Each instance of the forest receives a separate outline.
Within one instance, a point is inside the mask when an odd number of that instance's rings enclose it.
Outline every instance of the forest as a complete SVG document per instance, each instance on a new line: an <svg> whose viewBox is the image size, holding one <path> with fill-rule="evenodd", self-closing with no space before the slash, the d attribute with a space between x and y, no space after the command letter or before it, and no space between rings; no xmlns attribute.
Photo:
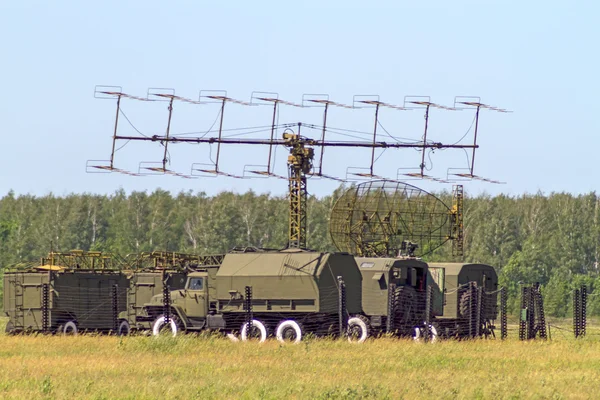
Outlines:
<svg viewBox="0 0 600 400"><path fill-rule="evenodd" d="M175 194L159 189L152 192L134 192L127 194L123 189L109 195L84 194L32 196L9 193L0 199L0 267L6 268L18 263L39 259L51 249L65 251L73 249L104 251L122 255L146 251L163 250L204 254L225 252L235 246L250 246L278 249L286 245L288 217L288 202L286 197L250 192L240 194L225 192L210 197L204 193L184 192ZM588 314L600 315L600 299L595 296L600 290L599 262L600 252L600 198L594 192L578 195L563 193L465 197L465 261L492 264L499 273L500 283L508 288L511 312L517 312L519 285L538 282L542 285L546 312L549 316L562 317L571 315L572 289L586 284L590 293ZM334 251L328 231L329 211L344 188L340 187L331 195L320 198L310 197L308 207L308 246L316 250ZM452 261L451 245L448 243L425 257L426 261ZM436 193L449 205L450 193Z"/></svg>

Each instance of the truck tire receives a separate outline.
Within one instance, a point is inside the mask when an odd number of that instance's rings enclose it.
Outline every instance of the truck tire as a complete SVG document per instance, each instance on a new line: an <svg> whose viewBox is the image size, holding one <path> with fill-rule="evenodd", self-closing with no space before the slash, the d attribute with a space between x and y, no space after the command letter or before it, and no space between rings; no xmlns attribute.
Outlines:
<svg viewBox="0 0 600 400"><path fill-rule="evenodd" d="M430 337L429 342L433 343L437 341L438 339L438 331L435 325L430 323L429 327L430 333ZM424 328L419 327L415 327L414 330L413 340L417 342L419 342L423 340L423 334L422 329Z"/></svg>
<svg viewBox="0 0 600 400"><path fill-rule="evenodd" d="M160 315L153 323L152 332L153 336L159 336L163 327L166 322L166 318L164 315ZM171 316L169 319L169 325L172 332L173 337L177 336L179 330L177 322L175 317Z"/></svg>
<svg viewBox="0 0 600 400"><path fill-rule="evenodd" d="M348 337L348 341L352 343L361 343L365 341L368 337L369 333L369 326L368 322L364 317L360 316L354 316L349 319L347 325Z"/></svg>
<svg viewBox="0 0 600 400"><path fill-rule="evenodd" d="M121 320L120 325L119 323L117 334L120 336L129 336L131 333L131 328L129 322L126 320Z"/></svg>
<svg viewBox="0 0 600 400"><path fill-rule="evenodd" d="M74 320L70 320L63 325L59 327L58 333L59 333L66 336L74 336L78 334L78 330L77 325Z"/></svg>
<svg viewBox="0 0 600 400"><path fill-rule="evenodd" d="M247 341L251 339L252 335L249 334L248 329L249 325L251 325L253 329L252 330L254 334L258 329L259 337L259 343L263 343L267 337L267 331L265 326L260 320L253 319L250 324L244 323L241 328L241 341Z"/></svg>
<svg viewBox="0 0 600 400"><path fill-rule="evenodd" d="M13 333L13 325L10 321L6 324L5 328L5 332L8 336L9 335Z"/></svg>
<svg viewBox="0 0 600 400"><path fill-rule="evenodd" d="M405 330L403 334L411 334L406 330L410 331L411 327L419 323L419 320L416 315L417 303L417 294L414 288L407 286L400 286L396 288L395 299L395 306L394 325L401 331Z"/></svg>
<svg viewBox="0 0 600 400"><path fill-rule="evenodd" d="M293 343L299 343L302 339L302 330L300 326L296 321L292 320L285 320L280 322L276 330L276 337L279 342L283 343L287 343L291 341Z"/></svg>

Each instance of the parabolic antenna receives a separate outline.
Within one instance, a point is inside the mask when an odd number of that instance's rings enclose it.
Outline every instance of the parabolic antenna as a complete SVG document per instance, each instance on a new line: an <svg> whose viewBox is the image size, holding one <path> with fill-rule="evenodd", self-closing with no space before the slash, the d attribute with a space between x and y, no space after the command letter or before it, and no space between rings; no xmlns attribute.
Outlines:
<svg viewBox="0 0 600 400"><path fill-rule="evenodd" d="M396 181L380 180L365 182L350 188L338 199L331 212L330 225L330 232L333 243L340 251L359 256L372 257L397 257L402 249L406 249L406 242L410 242L419 246L411 253L416 256L421 256L434 250L452 238L453 212L445 203L435 196L417 187Z"/></svg>

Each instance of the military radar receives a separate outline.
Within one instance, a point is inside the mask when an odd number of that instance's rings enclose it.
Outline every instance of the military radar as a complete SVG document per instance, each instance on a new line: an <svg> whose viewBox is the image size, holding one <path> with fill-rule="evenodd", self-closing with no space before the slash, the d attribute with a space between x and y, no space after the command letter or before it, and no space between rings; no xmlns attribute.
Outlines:
<svg viewBox="0 0 600 400"><path fill-rule="evenodd" d="M458 256L462 255L463 243L463 192L462 185L455 185L453 192L453 203L450 207L437 197L417 187L397 181L378 180L365 182L347 189L337 201L332 210L330 221L330 232L333 243L341 251L363 257L380 257L421 256L434 250L450 240L453 242L453 253Z"/></svg>
<svg viewBox="0 0 600 400"><path fill-rule="evenodd" d="M439 182L477 179L491 181L474 175L474 154L478 146L477 135L480 108L506 112L505 110L481 104L479 97L456 97L453 108L431 102L429 96L405 96L401 106L381 101L377 95L355 95L351 105L332 101L325 94L305 94L298 103L280 99L277 93L253 92L249 101L236 100L228 96L226 91L201 90L197 100L176 95L174 89L150 88L145 98L125 93L118 86L96 86L95 98L116 99L116 113L112 138L112 151L108 160L88 160L87 172L104 173L116 172L134 176L145 175L170 175L188 179L210 176L220 176L229 178L270 177L287 180L289 192L289 213L288 248L307 249L307 177L330 179L337 181L386 179L376 173L376 163L386 150L416 150L421 154L419 167L399 167L396 172L396 179L427 179ZM473 143L461 143L471 128L457 142L432 141L430 134L430 114L433 109L452 111L475 109ZM159 134L144 135L123 112L122 105L123 100L150 102L168 102L166 129ZM215 102L220 107L212 129L205 132L176 132L171 128L175 102L201 106ZM425 123L422 137L402 138L387 131L380 120L384 109L397 111L423 110ZM210 164L193 163L189 174L178 172L169 168L170 161L169 144L185 144L209 146L216 145L216 152ZM224 129L224 114L227 103L242 106L272 106L271 125ZM130 142L149 142L162 146L162 161L140 162L138 172L117 168L115 161L115 153ZM263 165L255 165L255 151L246 151L243 155L251 155L252 164L245 165L243 174L223 171L222 147L236 145L268 148L268 156ZM366 166L358 167L347 166L345 178L324 173L324 153L336 149L370 152L363 160L369 161ZM468 168L449 168L445 180L428 174L432 168L431 153L446 149L473 151ZM370 109L374 111L373 130L367 131L332 126L328 120L331 108L351 110ZM308 122L276 123L280 106L292 107L298 110L319 107L323 109L322 121L318 124ZM288 151L287 164L287 175L275 173L275 149L282 146ZM457 240L456 254L461 255L460 223L446 225L458 229L450 235L437 230L431 233L442 238L451 237ZM138 134L126 135L118 133L119 115L123 116ZM460 218L459 210L450 214L440 205L440 214L448 218ZM421 226L426 230L432 228L435 223L427 223ZM384 250L374 248L368 251L380 252ZM440 239L428 241L439 244ZM388 247L396 245L388 240ZM431 206L427 205L422 209L429 210ZM431 215L424 211L423 216ZM277 132L282 131L279 139ZM307 132L313 137L305 136Z"/></svg>

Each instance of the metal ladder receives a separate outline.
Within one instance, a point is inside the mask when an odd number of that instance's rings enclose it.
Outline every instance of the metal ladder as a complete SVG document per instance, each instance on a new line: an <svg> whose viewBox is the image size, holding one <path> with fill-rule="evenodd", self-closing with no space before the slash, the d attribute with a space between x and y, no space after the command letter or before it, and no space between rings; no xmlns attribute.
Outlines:
<svg viewBox="0 0 600 400"><path fill-rule="evenodd" d="M23 304L24 306L24 287L23 285L24 281L24 277L22 273L16 273L14 276L13 286L14 284L14 302L15 306L14 315L13 328L16 330L24 330L25 326L24 318L25 314Z"/></svg>

